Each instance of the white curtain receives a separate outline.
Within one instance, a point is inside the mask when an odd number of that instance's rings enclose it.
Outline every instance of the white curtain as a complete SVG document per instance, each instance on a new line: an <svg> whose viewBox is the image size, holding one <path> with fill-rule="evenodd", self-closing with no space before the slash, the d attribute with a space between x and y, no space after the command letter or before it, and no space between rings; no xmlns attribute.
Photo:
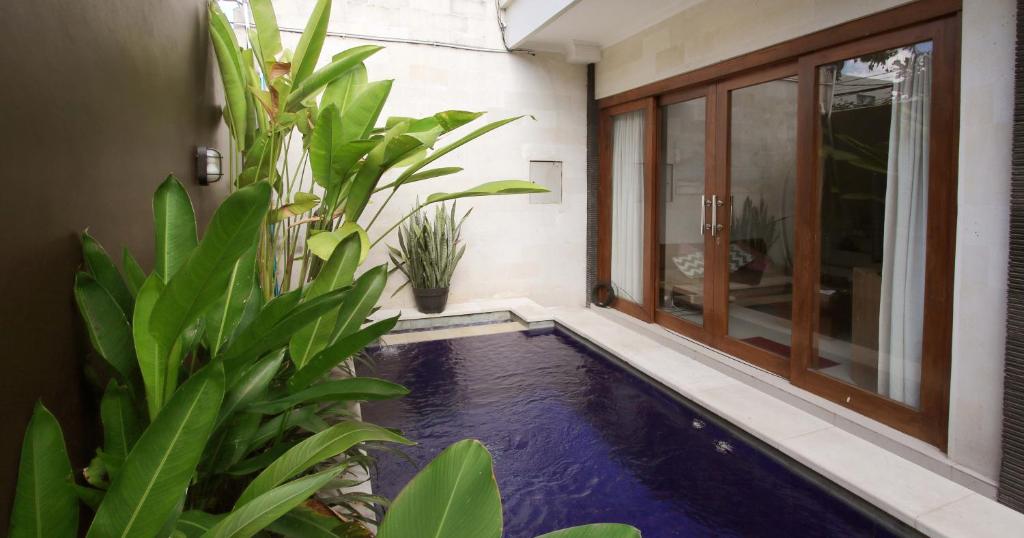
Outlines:
<svg viewBox="0 0 1024 538"><path fill-rule="evenodd" d="M931 52L914 52L894 80L885 206L882 275L879 326L879 351L878 386L880 394L915 407L919 406L923 332L926 216L930 120L931 70Z"/></svg>
<svg viewBox="0 0 1024 538"><path fill-rule="evenodd" d="M643 303L644 179L643 175L644 135L644 111L636 111L613 117L612 168L612 208L611 283L618 297L638 303Z"/></svg>

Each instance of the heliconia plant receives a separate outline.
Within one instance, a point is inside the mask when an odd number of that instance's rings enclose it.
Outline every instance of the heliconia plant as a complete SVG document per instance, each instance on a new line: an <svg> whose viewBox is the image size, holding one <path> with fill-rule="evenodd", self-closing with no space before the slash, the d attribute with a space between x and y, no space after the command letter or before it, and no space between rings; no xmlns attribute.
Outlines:
<svg viewBox="0 0 1024 538"><path fill-rule="evenodd" d="M224 87L225 99L224 116L231 135L233 184L239 188L263 179L273 184L271 211L256 252L258 278L266 298L285 293L315 277L336 243L352 234L364 240L363 256L371 245L368 235L397 190L408 184L446 177L462 171L458 166L430 167L438 160L491 131L522 118L517 116L488 123L442 146L437 143L484 114L451 109L423 117L391 117L379 122L394 80L369 81L365 61L383 48L375 45L357 46L334 55L326 65L316 69L324 45L332 0L318 0L294 52L283 49L277 20L270 0L249 1L255 27L247 30L249 47L240 47L234 29L214 1L209 4L210 32ZM457 198L547 191L527 180L490 181L469 190L431 195L430 202ZM374 194L383 198L371 218L360 219ZM394 170L396 178L382 185L382 177ZM394 226L380 234L383 239Z"/></svg>

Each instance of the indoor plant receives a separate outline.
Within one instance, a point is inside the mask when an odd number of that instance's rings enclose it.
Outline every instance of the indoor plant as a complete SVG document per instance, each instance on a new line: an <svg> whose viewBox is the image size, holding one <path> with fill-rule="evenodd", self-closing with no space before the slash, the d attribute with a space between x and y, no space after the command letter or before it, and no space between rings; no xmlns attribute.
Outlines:
<svg viewBox="0 0 1024 538"><path fill-rule="evenodd" d="M460 218L456 219L456 206L454 201L449 211L444 204L436 206L433 221L421 210L417 210L398 230L399 248L389 247L389 254L393 263L406 276L407 281L396 293L407 284L411 284L417 307L422 313L440 313L444 310L453 273L465 251L465 246L460 241L462 225L472 210L468 211Z"/></svg>

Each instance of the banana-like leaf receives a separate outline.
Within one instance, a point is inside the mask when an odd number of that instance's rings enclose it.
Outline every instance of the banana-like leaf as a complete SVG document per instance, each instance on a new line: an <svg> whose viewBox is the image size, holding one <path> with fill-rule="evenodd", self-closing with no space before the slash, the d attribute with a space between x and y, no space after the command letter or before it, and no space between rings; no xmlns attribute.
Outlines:
<svg viewBox="0 0 1024 538"><path fill-rule="evenodd" d="M279 185L280 175L277 169L277 157L281 154L282 137L273 136L265 131L257 134L245 153L243 163L243 170L236 180L237 187L244 187L265 179L275 186Z"/></svg>
<svg viewBox="0 0 1024 538"><path fill-rule="evenodd" d="M385 264L369 269L359 277L354 285L351 293L346 298L340 309L334 332L330 340L334 342L355 332L364 323L371 312L376 305L387 282L387 269Z"/></svg>
<svg viewBox="0 0 1024 538"><path fill-rule="evenodd" d="M264 395L273 377L279 371L286 350L282 349L269 354L242 373L238 380L232 384L227 392L218 422L222 422L236 410L244 407Z"/></svg>
<svg viewBox="0 0 1024 538"><path fill-rule="evenodd" d="M339 306L347 293L348 289L339 289L304 302L297 306L293 306L299 297L289 298L290 307L286 309L273 303L286 296L277 297L264 307L265 316L262 311L255 321L232 342L230 347L222 353L219 359L223 360L228 374L232 377L247 366L249 362L273 349L286 345L292 336L300 329ZM295 290L296 295L302 290Z"/></svg>
<svg viewBox="0 0 1024 538"><path fill-rule="evenodd" d="M326 35L332 4L331 0L318 0L314 8L293 54L291 65L291 75L293 83L298 85L312 73L318 61Z"/></svg>
<svg viewBox="0 0 1024 538"><path fill-rule="evenodd" d="M428 196L424 205L444 201L470 197L505 195L549 192L547 189L529 181L521 180L504 180L485 183L467 190L451 193L436 193Z"/></svg>
<svg viewBox="0 0 1024 538"><path fill-rule="evenodd" d="M339 113L343 115L352 101L358 94L362 87L368 80L365 64L359 63L344 74L327 85L321 98L320 104L321 110L331 104L335 105ZM331 59L338 60L338 54Z"/></svg>
<svg viewBox="0 0 1024 538"><path fill-rule="evenodd" d="M363 262L368 255L370 243L367 233L361 226L353 222L346 222L337 229L329 232L321 232L314 235L307 240L307 247L314 255L323 260L329 260L338 246L346 238L353 235L358 238L359 248L359 263Z"/></svg>
<svg viewBox="0 0 1024 538"><path fill-rule="evenodd" d="M590 524L556 531L539 536L536 538L641 538L641 534L639 530L631 526L622 524Z"/></svg>
<svg viewBox="0 0 1024 538"><path fill-rule="evenodd" d="M167 283L185 263L197 245L196 220L192 203L184 187L174 176L170 174L157 190L153 200L156 252L155 272Z"/></svg>
<svg viewBox="0 0 1024 538"><path fill-rule="evenodd" d="M515 116L490 123L479 128L452 143L440 148L418 162L408 167L396 180L396 187L402 185L414 174L426 166L447 154L475 139L498 128L522 118L523 116Z"/></svg>
<svg viewBox="0 0 1024 538"><path fill-rule="evenodd" d="M341 115L336 105L330 104L320 110L309 143L309 160L310 168L314 181L323 187L340 182L341 178L338 174L338 165L333 162L343 142L342 135L342 120Z"/></svg>
<svg viewBox="0 0 1024 538"><path fill-rule="evenodd" d="M397 398L407 395L409 391L406 387L385 380L367 377L354 377L323 382L291 395L271 401L256 404L248 407L246 411L267 414L276 414L298 405L309 403L347 401L364 401L381 400Z"/></svg>
<svg viewBox="0 0 1024 538"><path fill-rule="evenodd" d="M239 413L231 417L223 428L212 436L203 459L201 467L205 474L213 474L223 472L240 462L250 450L256 446L256 438L261 429L261 414ZM280 430L275 430L272 435L278 434Z"/></svg>
<svg viewBox="0 0 1024 538"><path fill-rule="evenodd" d="M181 514L176 523L175 530L179 532L186 538L200 538L211 529L225 517L222 513L217 515L195 510L190 510Z"/></svg>
<svg viewBox="0 0 1024 538"><path fill-rule="evenodd" d="M213 363L194 375L178 389L162 411L141 436L129 454L117 478L112 484L92 523L87 536L92 537L155 536L169 519L185 493L216 420L224 394L224 372L220 363Z"/></svg>
<svg viewBox="0 0 1024 538"><path fill-rule="evenodd" d="M434 114L433 118L435 119L445 132L449 132L473 121L483 115L485 112L473 112L457 110L449 110Z"/></svg>
<svg viewBox="0 0 1024 538"><path fill-rule="evenodd" d="M341 124L341 139L346 142L366 138L377 122L392 88L393 80L382 80L366 84L355 98L351 102L345 112Z"/></svg>
<svg viewBox="0 0 1024 538"><path fill-rule="evenodd" d="M341 470L336 467L292 481L266 492L231 511L223 520L203 535L203 538L247 538L253 536L294 508L302 503L314 493L337 476Z"/></svg>
<svg viewBox="0 0 1024 538"><path fill-rule="evenodd" d="M125 276L125 280L134 299L146 278L145 272L137 261L127 248L123 248L122 253L122 266Z"/></svg>
<svg viewBox="0 0 1024 538"><path fill-rule="evenodd" d="M161 352L168 353L176 339L206 311L224 293L236 261L255 243L270 200L271 188L267 182L260 182L235 191L222 203L213 216L203 239L183 266L170 280L154 306L150 321L150 329L160 347Z"/></svg>
<svg viewBox="0 0 1024 538"><path fill-rule="evenodd" d="M84 260L87 270L95 279L111 296L121 308L126 317L130 316L132 310L133 296L120 273L102 246L86 232L82 233L81 240Z"/></svg>
<svg viewBox="0 0 1024 538"><path fill-rule="evenodd" d="M232 268L226 291L205 314L205 335L207 339L207 346L212 356L216 356L227 339L232 335L240 320L253 290L256 286L256 257L257 249L255 244L237 260Z"/></svg>
<svg viewBox="0 0 1024 538"><path fill-rule="evenodd" d="M332 538L347 537L347 535L335 531L343 522L336 516L322 514L304 505L299 505L267 527L267 530L289 538Z"/></svg>
<svg viewBox="0 0 1024 538"><path fill-rule="evenodd" d="M408 483L391 505L378 531L378 538L401 538L416 536L499 538L502 533L502 512L500 496L493 472L492 459L485 447L477 440L463 440L448 447Z"/></svg>
<svg viewBox="0 0 1024 538"><path fill-rule="evenodd" d="M349 49L335 56L331 63L317 71L304 80L295 82L296 85L286 99L285 110L289 112L295 112L301 108L303 101L314 95L325 86L343 75L383 48L375 45L364 45ZM293 60L293 69L296 64Z"/></svg>
<svg viewBox="0 0 1024 538"><path fill-rule="evenodd" d="M167 398L165 392L167 383L165 378L167 371L166 361L169 360L169 354L160 350L159 345L151 333L149 323L152 310L164 288L163 282L155 272L147 278L140 290L136 300L132 326L131 327L134 344L146 394L146 401L150 419L155 419Z"/></svg>
<svg viewBox="0 0 1024 538"><path fill-rule="evenodd" d="M256 27L256 33L261 62L265 65L274 62L276 57L282 50L279 28L275 13L270 0L250 0L249 4Z"/></svg>
<svg viewBox="0 0 1024 538"><path fill-rule="evenodd" d="M132 330L121 308L105 289L91 276L86 273L80 272L75 276L74 293L77 304L86 326L93 347L113 368L125 381L131 381L136 365L136 361L132 343Z"/></svg>
<svg viewBox="0 0 1024 538"><path fill-rule="evenodd" d="M78 497L73 485L73 476L61 428L56 419L41 403L37 403L23 439L16 492L11 513L10 538L75 538L78 534L77 529L79 514Z"/></svg>
<svg viewBox="0 0 1024 538"><path fill-rule="evenodd" d="M224 114L231 133L239 147L247 147L245 138L247 125L247 110L246 85L240 49L233 29L216 2L210 2L208 7L209 17L209 31L225 91L225 101Z"/></svg>
<svg viewBox="0 0 1024 538"><path fill-rule="evenodd" d="M290 449L270 465L253 480L241 494L235 505L236 509L276 487L280 484L306 471L321 462L345 452L359 443L370 441L386 441L409 445L414 444L403 437L386 429L367 423L354 421L339 423L301 442Z"/></svg>
<svg viewBox="0 0 1024 538"><path fill-rule="evenodd" d="M434 178L458 173L464 170L460 167L441 167L427 170L412 175L405 180L403 184L407 184ZM375 193L395 186L397 182L392 182L383 186L376 188Z"/></svg>
<svg viewBox="0 0 1024 538"><path fill-rule="evenodd" d="M362 245L368 243L358 234L352 234L337 243L326 263L308 288L305 299L309 300L334 290L343 288L351 285L357 265L361 260ZM296 332L289 342L289 351L297 368L302 368L311 357L325 347L334 328L337 317L337 311L330 311ZM335 232L325 232L313 237L315 238L327 234L331 234Z"/></svg>
<svg viewBox="0 0 1024 538"><path fill-rule="evenodd" d="M344 206L345 222L350 223L356 223L359 219L385 170L383 166L388 139L386 138L368 153L354 177Z"/></svg>
<svg viewBox="0 0 1024 538"><path fill-rule="evenodd" d="M324 376L340 363L394 328L398 320L398 315L370 325L349 335L341 337L312 358L303 368L295 372L288 381L288 388L290 392L295 393L301 391L318 379Z"/></svg>
<svg viewBox="0 0 1024 538"><path fill-rule="evenodd" d="M142 431L142 422L135 409L130 393L126 387L118 385L115 381L110 381L100 403L100 414L104 432L104 454L122 461L126 458Z"/></svg>

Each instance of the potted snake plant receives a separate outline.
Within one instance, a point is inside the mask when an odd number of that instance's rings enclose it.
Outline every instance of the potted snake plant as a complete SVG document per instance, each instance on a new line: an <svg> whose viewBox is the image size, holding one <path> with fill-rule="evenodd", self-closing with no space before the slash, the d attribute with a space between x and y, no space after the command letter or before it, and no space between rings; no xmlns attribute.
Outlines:
<svg viewBox="0 0 1024 538"><path fill-rule="evenodd" d="M399 248L389 247L391 260L408 279L396 292L411 284L418 311L430 314L443 312L446 305L452 276L465 251L465 246L460 239L462 225L472 210L468 211L460 218L456 219L456 205L454 201L449 209L443 204L437 205L432 220L423 209L416 209L407 221L398 230Z"/></svg>

